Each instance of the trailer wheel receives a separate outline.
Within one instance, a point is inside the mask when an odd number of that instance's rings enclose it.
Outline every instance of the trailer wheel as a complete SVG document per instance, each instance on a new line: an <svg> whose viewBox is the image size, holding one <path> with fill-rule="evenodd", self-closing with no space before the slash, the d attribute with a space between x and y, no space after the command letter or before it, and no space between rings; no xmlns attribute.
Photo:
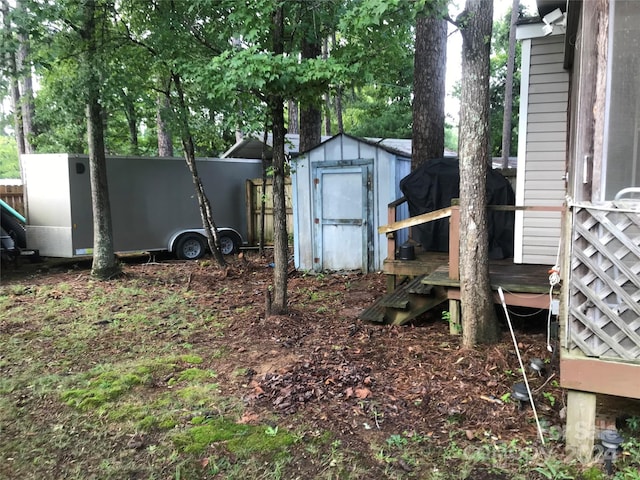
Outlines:
<svg viewBox="0 0 640 480"><path fill-rule="evenodd" d="M219 238L220 248L222 255L228 255L233 254L239 251L241 241L237 234L230 232L221 232Z"/></svg>
<svg viewBox="0 0 640 480"><path fill-rule="evenodd" d="M176 242L175 253L177 257L182 260L195 260L203 257L206 250L205 242L202 236L198 234L185 234Z"/></svg>
<svg viewBox="0 0 640 480"><path fill-rule="evenodd" d="M11 215L3 209L0 211L0 224L6 233L12 237L16 245L20 248L26 248L26 232L25 227L21 224L19 220Z"/></svg>

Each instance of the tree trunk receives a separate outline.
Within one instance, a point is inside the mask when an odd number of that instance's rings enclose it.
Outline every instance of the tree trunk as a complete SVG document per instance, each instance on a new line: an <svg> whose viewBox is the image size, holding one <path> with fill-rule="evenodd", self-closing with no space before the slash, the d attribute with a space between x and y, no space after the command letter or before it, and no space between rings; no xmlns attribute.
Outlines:
<svg viewBox="0 0 640 480"><path fill-rule="evenodd" d="M272 95L268 100L268 106L272 118L273 156L272 162L273 170L273 204L274 226L274 266L273 298L270 312L277 315L287 313L287 281L288 259L288 241L286 225L285 188L285 154L284 149L285 139L284 116L284 99L278 95ZM283 42L284 28L283 7L281 3L273 13L272 38L274 56L282 55L284 50Z"/></svg>
<svg viewBox="0 0 640 480"><path fill-rule="evenodd" d="M342 88L339 84L336 89L335 104L335 109L337 128L340 134L344 133L343 115L342 104ZM335 31L332 36L332 43L335 47L336 43L336 36Z"/></svg>
<svg viewBox="0 0 640 480"><path fill-rule="evenodd" d="M492 27L493 0L467 0L466 9L458 19L463 40L459 154L460 160L460 279L463 334L463 346L470 348L479 343L489 343L498 340L498 330L492 292L490 287L489 270L486 183L489 153L489 76L490 42Z"/></svg>
<svg viewBox="0 0 640 480"><path fill-rule="evenodd" d="M267 149L268 127L269 126L265 125L261 152L262 168L262 192L260 204L260 209L259 252L260 256L264 255L265 237L266 202L267 175L269 164L267 158Z"/></svg>
<svg viewBox="0 0 640 480"><path fill-rule="evenodd" d="M25 154L25 143L22 119L21 102L15 51L9 48L5 53L5 61L7 66L10 86L11 102L13 113L15 136L19 154ZM10 16L10 8L7 0L1 0L1 5L3 20L3 40L6 45L11 45L12 41L13 33Z"/></svg>
<svg viewBox="0 0 640 480"><path fill-rule="evenodd" d="M164 94L159 94L156 101L156 125L158 145L158 155L162 157L171 157L174 155L174 151L171 132L165 120L166 111L167 113L170 108L170 103L168 95Z"/></svg>
<svg viewBox="0 0 640 480"><path fill-rule="evenodd" d="M184 152L185 160L191 174L199 205L202 223L206 233L208 246L219 266L224 267L226 263L220 249L218 230L213 218L212 209L198 173L195 158L195 149L192 135L190 131L187 114L187 106L185 101L180 76L172 72L172 77L175 86L178 99L178 112L180 121L181 133L181 139Z"/></svg>
<svg viewBox="0 0 640 480"><path fill-rule="evenodd" d="M35 135L33 124L34 114L35 108L34 101L32 75L29 57L30 48L29 37L27 33L22 33L18 35L19 45L17 59L17 65L20 81L22 122L25 153L35 153L30 141ZM20 3L16 2L17 8L20 8Z"/></svg>
<svg viewBox="0 0 640 480"><path fill-rule="evenodd" d="M301 104L300 111L300 137L299 152L305 152L318 145L321 141L322 117L322 113L318 105L311 103ZM301 59L315 59L322 55L322 47L316 31L308 32L302 39L301 54ZM314 24L312 21L304 24L309 25L313 28Z"/></svg>
<svg viewBox="0 0 640 480"><path fill-rule="evenodd" d="M100 102L100 84L96 65L98 61L97 54L95 10L96 6L95 0L83 0L84 25L81 34L85 43L84 64L86 68L86 105L90 177L93 219L93 258L91 275L100 280L108 280L121 273L120 266L115 256L107 176L103 121L103 114Z"/></svg>
<svg viewBox="0 0 640 480"><path fill-rule="evenodd" d="M421 15L416 18L416 33L414 63L413 137L412 142L412 156L411 167L414 171L421 163L436 158L440 158L444 155L445 131L444 123L445 117L444 112L447 32L447 23L444 19Z"/></svg>
<svg viewBox="0 0 640 480"><path fill-rule="evenodd" d="M129 136L130 150L132 155L138 155L139 153L138 133L137 124L137 115L134 103L124 90L120 90L120 94L123 104L129 132Z"/></svg>
<svg viewBox="0 0 640 480"><path fill-rule="evenodd" d="M291 134L300 134L299 119L299 115L298 102L294 100L288 100L288 123L287 132Z"/></svg>
<svg viewBox="0 0 640 480"><path fill-rule="evenodd" d="M331 136L331 97L329 91L323 94L324 100L324 135ZM329 51L329 40L327 36L323 40L322 56L325 61L328 59Z"/></svg>
<svg viewBox="0 0 640 480"><path fill-rule="evenodd" d="M343 115L342 104L342 88L338 85L335 100L335 107L337 127L338 133L344 133Z"/></svg>
<svg viewBox="0 0 640 480"><path fill-rule="evenodd" d="M509 43L509 47L507 63L507 71L505 89L502 138L502 168L508 168L511 145L513 98L513 82L516 46L516 28L519 10L519 0L513 0L510 22Z"/></svg>
<svg viewBox="0 0 640 480"><path fill-rule="evenodd" d="M329 136L331 135L331 110L332 110L330 94L328 92L324 94L324 101L325 105L324 110L324 135Z"/></svg>

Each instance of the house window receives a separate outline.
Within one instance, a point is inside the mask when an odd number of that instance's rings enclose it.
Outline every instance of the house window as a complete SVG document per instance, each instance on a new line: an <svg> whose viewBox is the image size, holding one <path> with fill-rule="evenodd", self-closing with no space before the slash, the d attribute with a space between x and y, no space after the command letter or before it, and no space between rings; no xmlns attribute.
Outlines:
<svg viewBox="0 0 640 480"><path fill-rule="evenodd" d="M608 91L605 145L606 172L604 176L604 200L612 200L617 192L626 187L640 187L640 3L636 0L617 0L610 3L610 11Z"/></svg>

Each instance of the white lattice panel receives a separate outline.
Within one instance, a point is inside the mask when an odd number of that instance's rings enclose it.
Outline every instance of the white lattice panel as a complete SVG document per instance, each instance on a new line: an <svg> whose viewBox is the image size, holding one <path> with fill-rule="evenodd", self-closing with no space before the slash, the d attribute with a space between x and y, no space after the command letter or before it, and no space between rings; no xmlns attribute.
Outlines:
<svg viewBox="0 0 640 480"><path fill-rule="evenodd" d="M573 207L573 238L571 266L569 317L568 332L569 350L579 350L587 356L628 360L640 360L640 257L640 213L631 207L618 208L612 203L606 206L581 205Z"/></svg>

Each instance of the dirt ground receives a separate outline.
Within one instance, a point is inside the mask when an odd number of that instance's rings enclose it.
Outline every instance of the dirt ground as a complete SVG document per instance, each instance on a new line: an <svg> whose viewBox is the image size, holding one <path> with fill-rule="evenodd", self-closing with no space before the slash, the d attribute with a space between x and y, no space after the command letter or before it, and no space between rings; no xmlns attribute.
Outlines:
<svg viewBox="0 0 640 480"><path fill-rule="evenodd" d="M161 281L190 292L189 301L230 315L223 341L217 332L200 331L188 340L200 352L224 342L226 355L209 360L226 395L241 397L246 405L242 420L248 423L279 417L281 425L294 427L304 421L307 432L330 430L350 449L368 449L373 435L382 443L393 434L423 435L444 448L454 435L463 446L484 442L537 441L537 432L531 409L508 397L515 383L522 381L514 347L502 316L502 342L468 351L460 347L460 337L452 336L440 310L426 314L413 323L401 327L364 323L357 316L385 291L385 275L344 272L316 275L290 270L288 287L290 311L287 315L264 317L265 293L272 281L271 259L249 252L230 260L228 268L222 271L206 262L188 262L136 256L125 260L124 278L149 279L149 285ZM513 312L519 349L527 369L545 434L562 429L563 392L558 386L558 359L546 350L546 312ZM2 284L44 285L65 282L79 289L88 288L89 262L25 264L19 269L3 268ZM533 357L544 361L544 375L532 372L528 366ZM468 479L508 478L479 470ZM371 463L372 478L384 478L375 473L381 466ZM396 461L395 469L411 468ZM163 301L149 295L149 301Z"/></svg>

